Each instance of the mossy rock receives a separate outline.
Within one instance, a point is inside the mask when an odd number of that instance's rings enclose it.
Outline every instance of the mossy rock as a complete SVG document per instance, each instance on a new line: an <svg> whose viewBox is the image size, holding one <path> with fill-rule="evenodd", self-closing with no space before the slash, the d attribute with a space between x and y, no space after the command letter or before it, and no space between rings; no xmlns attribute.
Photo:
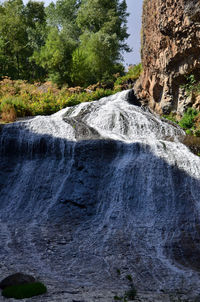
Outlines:
<svg viewBox="0 0 200 302"><path fill-rule="evenodd" d="M10 287L10 286L23 284L32 283L36 282L35 278L32 276L26 274L20 273L16 273L7 277L0 282L0 287L1 289L5 289L6 287Z"/></svg>
<svg viewBox="0 0 200 302"><path fill-rule="evenodd" d="M20 299L29 298L43 294L47 292L47 289L45 285L39 282L34 282L36 283L32 283L17 285L7 287L2 291L2 295L7 298L11 298Z"/></svg>

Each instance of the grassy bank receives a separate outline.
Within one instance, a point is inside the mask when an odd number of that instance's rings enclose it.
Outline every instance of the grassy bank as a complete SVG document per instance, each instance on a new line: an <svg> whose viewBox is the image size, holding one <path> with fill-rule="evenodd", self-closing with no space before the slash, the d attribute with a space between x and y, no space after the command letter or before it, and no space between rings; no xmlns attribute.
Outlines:
<svg viewBox="0 0 200 302"><path fill-rule="evenodd" d="M7 77L0 81L0 108L1 122L11 122L15 121L17 117L33 116L40 115L50 115L66 107L73 106L84 102L88 102L101 99L100 98L108 96L125 89L131 88L134 82L139 76L142 71L141 64L131 67L127 73L122 78L115 74L115 81L109 81L106 83L99 83L90 86L86 89L79 87L67 88L69 87L63 87L60 89L54 84L50 82L31 84L21 80L14 81Z"/></svg>

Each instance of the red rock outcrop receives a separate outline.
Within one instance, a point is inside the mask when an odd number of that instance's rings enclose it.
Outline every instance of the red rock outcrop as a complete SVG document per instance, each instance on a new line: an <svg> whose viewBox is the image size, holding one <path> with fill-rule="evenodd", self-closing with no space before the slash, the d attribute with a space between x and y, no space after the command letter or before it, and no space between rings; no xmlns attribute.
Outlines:
<svg viewBox="0 0 200 302"><path fill-rule="evenodd" d="M200 79L200 0L144 0L143 9L142 42L142 47L141 51L143 68L143 74L137 82L135 88L137 95L144 100L148 100L149 107L154 111L161 114L167 114L172 111L176 111L180 116L194 100L187 97L182 86L186 80L185 76L193 74L196 77Z"/></svg>

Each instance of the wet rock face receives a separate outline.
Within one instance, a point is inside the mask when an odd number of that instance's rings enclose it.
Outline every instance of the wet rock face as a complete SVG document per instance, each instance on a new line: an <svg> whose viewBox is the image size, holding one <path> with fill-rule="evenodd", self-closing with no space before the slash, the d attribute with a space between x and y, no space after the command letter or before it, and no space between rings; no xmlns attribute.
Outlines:
<svg viewBox="0 0 200 302"><path fill-rule="evenodd" d="M126 276L131 275L137 291L146 293L136 301L155 302L172 302L171 298L166 298L163 294L173 293L178 302L177 290L187 296L180 301L191 301L188 293L200 295L199 283L200 279L199 271L200 231L199 227L200 207L200 158L191 153L178 139L183 139L184 133L179 127L134 105L136 101L130 91L125 91L94 102L80 104L74 107L66 108L51 116L41 116L22 122L18 122L3 126L0 136L0 275L4 278L18 271L35 276L47 286L49 292L41 298L37 297L37 302L71 301L88 302L112 302L115 295L121 296L130 288Z"/></svg>
<svg viewBox="0 0 200 302"><path fill-rule="evenodd" d="M192 74L196 76L200 76L200 0L194 0L145 0L143 10L142 43L142 50L141 52L144 71L136 86L137 93L141 99L147 99L150 107L156 112L166 114L172 111L176 111L181 115L188 105L188 102L184 102L184 93L180 86L185 83L185 76ZM195 100L191 99L190 106Z"/></svg>

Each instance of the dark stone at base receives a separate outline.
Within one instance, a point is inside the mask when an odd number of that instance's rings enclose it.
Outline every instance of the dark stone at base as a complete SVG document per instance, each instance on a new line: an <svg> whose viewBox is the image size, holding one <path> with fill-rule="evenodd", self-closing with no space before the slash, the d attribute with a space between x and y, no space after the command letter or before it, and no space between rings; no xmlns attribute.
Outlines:
<svg viewBox="0 0 200 302"><path fill-rule="evenodd" d="M32 283L36 282L35 278L29 275L28 275L21 273L18 273L11 275L2 280L0 284L0 288L3 289L10 286L23 284Z"/></svg>

